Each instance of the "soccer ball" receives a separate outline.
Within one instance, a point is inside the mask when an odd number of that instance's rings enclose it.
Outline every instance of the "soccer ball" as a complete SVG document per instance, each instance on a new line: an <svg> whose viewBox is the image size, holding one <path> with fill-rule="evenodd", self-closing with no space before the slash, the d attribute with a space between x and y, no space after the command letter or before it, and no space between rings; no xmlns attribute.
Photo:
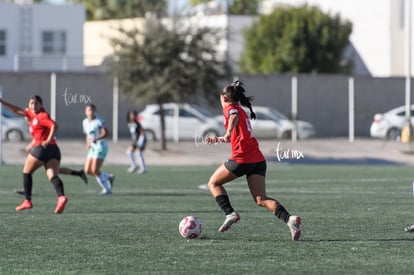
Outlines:
<svg viewBox="0 0 414 275"><path fill-rule="evenodd" d="M199 237L201 233L202 229L202 225L199 219L194 216L187 216L183 218L179 224L179 232L182 237L192 239Z"/></svg>

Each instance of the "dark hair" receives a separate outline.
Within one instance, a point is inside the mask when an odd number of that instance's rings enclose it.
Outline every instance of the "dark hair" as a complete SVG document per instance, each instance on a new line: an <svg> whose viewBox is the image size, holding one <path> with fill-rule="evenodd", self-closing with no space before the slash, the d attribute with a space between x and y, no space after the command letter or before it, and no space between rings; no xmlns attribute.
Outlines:
<svg viewBox="0 0 414 275"><path fill-rule="evenodd" d="M40 103L42 106L43 104L42 98L38 95L34 95L28 100L35 100L35 101Z"/></svg>
<svg viewBox="0 0 414 275"><path fill-rule="evenodd" d="M95 105L91 103L87 104L85 108L88 107L90 107L92 110L96 112L97 110Z"/></svg>
<svg viewBox="0 0 414 275"><path fill-rule="evenodd" d="M230 101L235 102L240 102L241 105L246 107L249 108L250 112L250 118L252 119L256 119L256 115L254 111L253 110L251 102L253 101L253 97L252 96L246 97L245 92L245 90L243 86L244 85L241 81L237 80L232 83L232 84L227 86L222 90L221 94L224 95L229 98Z"/></svg>
<svg viewBox="0 0 414 275"><path fill-rule="evenodd" d="M128 123L129 121L129 117L131 113L134 114L135 120L136 120L137 115L137 111L133 110L129 110L126 115L126 119Z"/></svg>

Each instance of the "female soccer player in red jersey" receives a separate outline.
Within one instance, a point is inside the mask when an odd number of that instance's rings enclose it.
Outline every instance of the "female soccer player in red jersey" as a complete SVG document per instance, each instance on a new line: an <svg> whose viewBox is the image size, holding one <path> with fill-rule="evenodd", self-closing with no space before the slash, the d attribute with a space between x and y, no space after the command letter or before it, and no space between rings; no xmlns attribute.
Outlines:
<svg viewBox="0 0 414 275"><path fill-rule="evenodd" d="M18 211L33 208L31 201L33 180L32 182L32 175L39 167L44 166L48 179L53 185L58 196L58 201L54 213L59 214L63 212L68 199L64 194L64 189L63 184L58 175L60 164L61 154L54 137L57 127L56 123L50 118L48 113L44 110L40 96L36 95L30 98L29 103L29 107L24 110L12 104L7 102L0 98L0 102L17 114L25 117L29 120L30 130L34 140L34 144L26 158L23 170L23 183L25 198L21 204L15 208Z"/></svg>
<svg viewBox="0 0 414 275"><path fill-rule="evenodd" d="M299 240L300 236L300 217L296 216L291 216L281 204L276 200L267 196L265 189L266 161L259 148L258 142L251 134L252 131L249 119L247 115L240 105L248 107L251 113L250 118L255 120L256 116L251 105L252 97L245 97L245 90L241 81L235 81L231 85L227 86L221 91L220 98L225 120L225 124L226 132L223 137L207 137L205 141L209 144L219 142L229 142L231 145L232 153L230 158L217 168L210 178L208 183L208 187L212 195L226 216L225 220L219 229L220 232L226 232L232 225L240 220L240 216L232 207L227 193L223 186L226 183L244 175L246 176L250 192L257 205L266 208L287 224L291 232L292 240Z"/></svg>

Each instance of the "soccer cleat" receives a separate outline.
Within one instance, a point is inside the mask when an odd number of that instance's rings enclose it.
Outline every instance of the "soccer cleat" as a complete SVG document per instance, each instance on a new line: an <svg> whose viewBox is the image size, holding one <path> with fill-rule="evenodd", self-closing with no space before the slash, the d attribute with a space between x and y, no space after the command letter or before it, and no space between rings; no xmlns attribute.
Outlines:
<svg viewBox="0 0 414 275"><path fill-rule="evenodd" d="M413 224L411 225L410 225L404 228L404 231L409 232L414 232L414 224Z"/></svg>
<svg viewBox="0 0 414 275"><path fill-rule="evenodd" d="M225 220L221 226L218 231L220 232L224 232L228 230L233 224L238 222L240 219L240 217L238 213L237 212L233 212L230 214L226 215L226 216Z"/></svg>
<svg viewBox="0 0 414 275"><path fill-rule="evenodd" d="M108 177L107 181L110 192L112 189L114 184L115 176L112 174L111 173Z"/></svg>
<svg viewBox="0 0 414 275"><path fill-rule="evenodd" d="M126 170L130 173L134 173L137 169L136 165L135 167L133 166L130 167Z"/></svg>
<svg viewBox="0 0 414 275"><path fill-rule="evenodd" d="M86 174L85 174L84 170L81 170L80 173L79 177L83 180L86 185L88 183L88 179Z"/></svg>
<svg viewBox="0 0 414 275"><path fill-rule="evenodd" d="M145 169L141 169L138 171L136 172L141 175L146 173L146 170Z"/></svg>
<svg viewBox="0 0 414 275"><path fill-rule="evenodd" d="M24 199L20 205L16 207L16 211L21 211L27 209L31 209L33 206L31 200L29 200L25 199L25 201Z"/></svg>
<svg viewBox="0 0 414 275"><path fill-rule="evenodd" d="M56 213L54 214L59 214L63 212L68 199L66 198L68 197L61 195L63 196L59 196L58 199L57 205L54 212Z"/></svg>
<svg viewBox="0 0 414 275"><path fill-rule="evenodd" d="M104 190L106 189L102 190L99 194L100 195L108 195L112 194L111 190Z"/></svg>
<svg viewBox="0 0 414 275"><path fill-rule="evenodd" d="M301 233L300 227L301 219L299 216L290 216L289 220L288 220L287 224L290 230L292 236L292 240L296 241L299 240Z"/></svg>

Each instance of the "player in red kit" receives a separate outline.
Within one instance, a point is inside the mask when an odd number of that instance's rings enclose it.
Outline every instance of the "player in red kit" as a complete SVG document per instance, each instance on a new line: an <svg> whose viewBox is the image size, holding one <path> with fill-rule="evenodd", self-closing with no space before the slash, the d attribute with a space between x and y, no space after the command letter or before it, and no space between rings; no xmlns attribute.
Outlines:
<svg viewBox="0 0 414 275"><path fill-rule="evenodd" d="M300 217L291 215L286 210L278 201L267 196L265 189L266 161L259 147L258 141L252 135L252 131L249 118L241 106L248 107L251 113L250 118L255 120L256 116L251 105L252 97L245 97L245 90L241 81L235 81L231 85L227 86L221 91L220 98L221 103L225 120L225 126L226 132L223 137L207 137L205 141L209 144L219 142L230 142L232 151L231 157L220 166L217 169L209 179L208 186L210 192L226 216L225 220L219 229L220 232L226 232L232 225L240 220L240 216L232 207L227 193L223 186L226 183L244 175L246 175L247 182L252 196L258 206L264 207L273 213L277 217L287 224L291 232L292 240L299 240L301 232L300 229Z"/></svg>
<svg viewBox="0 0 414 275"><path fill-rule="evenodd" d="M58 175L60 164L61 154L54 137L57 127L56 123L51 119L49 115L44 109L42 103L42 99L36 95L29 99L29 107L24 110L12 104L7 102L0 98L0 102L17 114L27 118L30 126L30 131L34 140L32 148L26 158L23 170L23 183L25 199L15 210L19 211L33 208L31 199L32 195L32 186L33 184L32 175L39 167L44 166L48 179L53 185L58 196L58 201L54 213L59 214L63 212L68 198L64 194L64 189L63 184Z"/></svg>

